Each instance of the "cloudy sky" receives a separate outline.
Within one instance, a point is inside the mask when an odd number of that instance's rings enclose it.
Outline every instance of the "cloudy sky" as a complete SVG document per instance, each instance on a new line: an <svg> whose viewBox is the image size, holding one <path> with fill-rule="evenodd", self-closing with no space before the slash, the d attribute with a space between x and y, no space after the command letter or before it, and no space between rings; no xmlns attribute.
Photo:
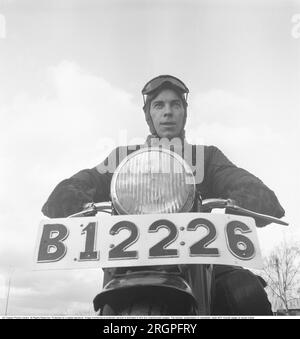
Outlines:
<svg viewBox="0 0 300 339"><path fill-rule="evenodd" d="M258 232L263 253L268 254L281 239L300 239L300 219L298 215L300 182L299 142L300 82L300 1L278 0L267 1L177 0L84 0L0 0L0 188L0 315L4 314L7 282L11 275L11 284L8 314L15 315L91 313L91 301L100 287L100 270L31 272L31 265L38 224L42 218L41 207L57 183L82 169L95 166L117 145L143 141L148 133L142 110L141 88L151 78L159 74L172 74L182 79L190 89L187 129L188 141L216 145L237 165L246 169L262 179L277 195L286 212L286 219L292 225L288 228L272 225Z"/></svg>

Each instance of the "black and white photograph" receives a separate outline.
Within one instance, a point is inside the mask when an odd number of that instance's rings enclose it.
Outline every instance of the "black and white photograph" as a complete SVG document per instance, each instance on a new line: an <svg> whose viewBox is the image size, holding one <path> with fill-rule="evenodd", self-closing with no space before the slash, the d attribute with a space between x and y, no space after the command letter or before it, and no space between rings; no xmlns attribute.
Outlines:
<svg viewBox="0 0 300 339"><path fill-rule="evenodd" d="M300 0L0 0L0 318L100 318L211 318L300 318L300 218L298 214L300 183L299 137L300 123ZM184 334L198 334L197 323L142 327L112 325L103 330L104 334Z"/></svg>

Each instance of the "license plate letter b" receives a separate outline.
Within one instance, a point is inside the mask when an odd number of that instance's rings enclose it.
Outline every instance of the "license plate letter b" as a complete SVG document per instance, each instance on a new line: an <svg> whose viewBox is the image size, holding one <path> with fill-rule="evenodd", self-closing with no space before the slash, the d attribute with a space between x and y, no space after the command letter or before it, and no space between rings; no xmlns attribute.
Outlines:
<svg viewBox="0 0 300 339"><path fill-rule="evenodd" d="M45 224L43 228L42 234L39 247L37 260L39 263L46 262L53 262L61 260L65 255L67 251L67 247L63 242L68 236L69 232L66 226L62 224Z"/></svg>

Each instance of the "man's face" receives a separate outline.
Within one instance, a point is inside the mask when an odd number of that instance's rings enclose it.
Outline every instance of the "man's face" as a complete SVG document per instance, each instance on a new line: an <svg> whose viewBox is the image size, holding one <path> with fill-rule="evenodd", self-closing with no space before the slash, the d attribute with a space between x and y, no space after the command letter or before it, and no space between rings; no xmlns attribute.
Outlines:
<svg viewBox="0 0 300 339"><path fill-rule="evenodd" d="M159 137L163 138L164 137L171 139L179 136L182 130L184 121L184 116L185 110L181 99L176 92L170 89L166 89L161 91L156 98L152 100L150 107L150 113L153 123L155 129Z"/></svg>

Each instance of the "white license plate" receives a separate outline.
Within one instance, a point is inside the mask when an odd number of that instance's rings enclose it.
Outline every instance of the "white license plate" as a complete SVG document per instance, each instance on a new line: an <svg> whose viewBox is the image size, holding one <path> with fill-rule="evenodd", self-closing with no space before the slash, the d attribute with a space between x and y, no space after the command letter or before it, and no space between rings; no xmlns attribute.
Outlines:
<svg viewBox="0 0 300 339"><path fill-rule="evenodd" d="M34 269L69 269L134 266L186 264L219 264L240 266L259 269L263 267L254 218L225 214L199 213L181 213L179 214L166 214L113 216L102 214L95 217L53 219L43 220L40 225L34 259Z"/></svg>

